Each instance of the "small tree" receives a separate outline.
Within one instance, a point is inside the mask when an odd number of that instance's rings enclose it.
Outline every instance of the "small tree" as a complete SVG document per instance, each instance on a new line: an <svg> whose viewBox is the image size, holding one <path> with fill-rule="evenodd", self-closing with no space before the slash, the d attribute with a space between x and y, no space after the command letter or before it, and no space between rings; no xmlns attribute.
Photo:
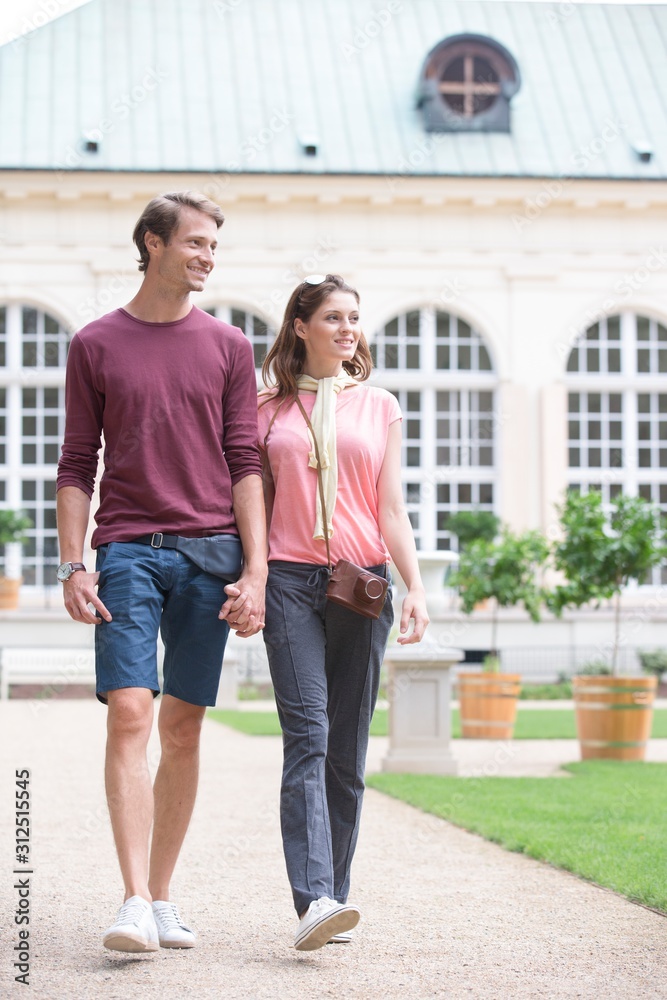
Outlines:
<svg viewBox="0 0 667 1000"><path fill-rule="evenodd" d="M451 579L452 585L458 587L464 612L469 615L478 603L486 599L493 599L491 651L495 655L497 650L498 608L523 605L534 622L538 622L542 592L536 581L537 570L547 559L549 552L548 543L537 530L515 535L509 528L503 527L499 538L493 540L478 539L465 546L461 554L458 566Z"/></svg>
<svg viewBox="0 0 667 1000"><path fill-rule="evenodd" d="M653 651L639 651L638 655L642 669L645 673L654 674L660 681L664 673L667 672L667 649L657 649Z"/></svg>
<svg viewBox="0 0 667 1000"><path fill-rule="evenodd" d="M667 556L664 534L658 509L640 497L618 496L608 515L603 508L601 495L597 490L583 495L572 492L567 494L565 502L557 507L564 538L554 546L554 566L565 575L566 583L555 587L548 599L549 607L559 616L567 606L579 607L585 604L614 598L615 602L614 633L612 648L612 673L616 675L620 629L620 597L622 589L632 580L643 581L651 569Z"/></svg>
<svg viewBox="0 0 667 1000"><path fill-rule="evenodd" d="M9 509L0 509L0 546L4 546L11 543L22 542L26 537L25 533L32 527L32 521L22 512Z"/></svg>
<svg viewBox="0 0 667 1000"><path fill-rule="evenodd" d="M461 510L451 515L446 522L446 530L457 537L460 551L472 542L479 539L491 542L496 538L500 525L500 519L491 511L477 509L471 510Z"/></svg>
<svg viewBox="0 0 667 1000"><path fill-rule="evenodd" d="M25 534L32 526L32 521L26 515L21 512L7 509L0 509L0 545L16 542L20 542L25 540Z"/></svg>

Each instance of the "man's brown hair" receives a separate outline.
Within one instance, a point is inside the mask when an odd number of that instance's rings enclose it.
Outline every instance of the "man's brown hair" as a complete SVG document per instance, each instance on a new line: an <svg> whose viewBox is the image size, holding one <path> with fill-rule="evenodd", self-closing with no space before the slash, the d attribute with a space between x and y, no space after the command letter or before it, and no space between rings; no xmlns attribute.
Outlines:
<svg viewBox="0 0 667 1000"><path fill-rule="evenodd" d="M133 238L140 254L139 271L144 273L148 267L150 256L145 245L145 237L148 232L158 235L165 245L169 244L172 234L179 225L181 208L191 208L206 214L215 222L218 229L222 226L225 217L218 205L199 193L190 191L163 193L151 200L145 208L134 229Z"/></svg>

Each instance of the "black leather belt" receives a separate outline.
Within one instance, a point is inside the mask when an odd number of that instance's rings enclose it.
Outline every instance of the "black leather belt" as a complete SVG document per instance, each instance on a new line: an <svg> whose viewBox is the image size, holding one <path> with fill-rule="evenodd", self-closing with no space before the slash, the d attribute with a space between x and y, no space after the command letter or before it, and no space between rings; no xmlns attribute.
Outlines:
<svg viewBox="0 0 667 1000"><path fill-rule="evenodd" d="M155 532L131 540L134 542L149 545L154 548L163 548L174 549L178 548L179 536L168 535L160 532Z"/></svg>

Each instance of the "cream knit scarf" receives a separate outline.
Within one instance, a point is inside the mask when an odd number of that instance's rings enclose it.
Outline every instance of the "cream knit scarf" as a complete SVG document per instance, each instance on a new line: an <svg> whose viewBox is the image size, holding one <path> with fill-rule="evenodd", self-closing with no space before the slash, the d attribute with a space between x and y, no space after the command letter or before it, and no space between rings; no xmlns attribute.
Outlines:
<svg viewBox="0 0 667 1000"><path fill-rule="evenodd" d="M336 425L336 397L339 392L359 384L356 380L343 371L339 376L319 379L303 374L297 380L299 390L318 393L315 402L310 419L316 438L321 460L322 479L328 522L329 538L334 534L333 518L336 501L338 480ZM317 540L324 540L324 524L322 507L319 490L317 490L316 519L313 538ZM317 469L317 459L311 433L309 428L308 433L311 445L309 453L309 467Z"/></svg>

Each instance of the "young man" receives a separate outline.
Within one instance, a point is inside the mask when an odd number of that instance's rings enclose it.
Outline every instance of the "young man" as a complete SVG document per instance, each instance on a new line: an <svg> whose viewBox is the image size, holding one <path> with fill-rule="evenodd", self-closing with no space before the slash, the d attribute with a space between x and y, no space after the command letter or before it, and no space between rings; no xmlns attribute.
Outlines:
<svg viewBox="0 0 667 1000"><path fill-rule="evenodd" d="M145 209L133 233L145 279L130 304L89 324L72 339L67 368L65 439L58 471L58 524L65 607L74 620L95 625L97 697L109 707L105 781L112 827L125 888L125 902L103 941L108 949L136 952L194 945L195 939L169 896L169 884L193 810L197 783L200 730L206 706L215 703L224 649L230 626L245 638L263 629L266 546L260 460L257 445L256 388L252 350L242 332L211 317L190 303L190 293L203 290L214 265L218 229L225 220L218 206L198 194L179 192L156 197ZM186 540L239 535L243 550L243 568L235 584L202 569L177 547ZM161 760L152 788L145 754L153 718L153 699L157 694L157 630L165 641L164 686L159 713ZM104 470L92 544L97 550L97 572L90 572L81 562L102 435L104 439Z"/></svg>

